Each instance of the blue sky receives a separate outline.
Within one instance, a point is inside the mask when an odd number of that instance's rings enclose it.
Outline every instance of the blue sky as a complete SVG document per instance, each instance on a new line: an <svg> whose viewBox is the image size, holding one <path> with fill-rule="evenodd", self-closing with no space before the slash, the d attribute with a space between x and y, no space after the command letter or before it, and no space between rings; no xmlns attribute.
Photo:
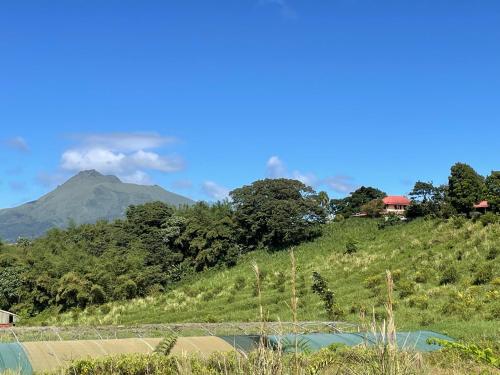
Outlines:
<svg viewBox="0 0 500 375"><path fill-rule="evenodd" d="M287 176L301 179L334 196L343 196L359 185L373 185L393 194L407 193L416 179L445 182L451 165L457 161L467 162L483 175L500 168L500 1L424 0L282 0L142 1L104 0L45 1L3 1L0 20L0 207L9 207L36 198L81 169L93 167L128 181L156 184L193 198L211 200L223 197L228 190L267 176Z"/></svg>

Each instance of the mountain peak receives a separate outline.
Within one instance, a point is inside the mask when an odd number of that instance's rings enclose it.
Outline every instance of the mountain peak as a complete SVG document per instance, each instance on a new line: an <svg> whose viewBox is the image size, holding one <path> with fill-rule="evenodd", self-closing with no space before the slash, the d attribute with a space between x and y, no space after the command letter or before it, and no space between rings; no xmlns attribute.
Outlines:
<svg viewBox="0 0 500 375"><path fill-rule="evenodd" d="M85 170L81 171L77 174L68 180L67 182L74 181L83 181L81 180L94 181L114 183L120 183L121 181L118 177L111 175L104 175L94 169L90 169L92 170Z"/></svg>

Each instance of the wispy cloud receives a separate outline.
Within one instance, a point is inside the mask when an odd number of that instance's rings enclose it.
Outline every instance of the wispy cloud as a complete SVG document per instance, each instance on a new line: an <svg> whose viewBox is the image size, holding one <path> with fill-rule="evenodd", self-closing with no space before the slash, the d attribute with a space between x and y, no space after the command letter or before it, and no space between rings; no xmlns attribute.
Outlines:
<svg viewBox="0 0 500 375"><path fill-rule="evenodd" d="M277 156L273 156L268 159L268 160L266 164L266 169L267 169L266 173L269 178L278 178L285 177L287 176L287 172L286 167L282 160Z"/></svg>
<svg viewBox="0 0 500 375"><path fill-rule="evenodd" d="M351 177L341 175L322 178L318 177L315 173L309 172L303 172L296 170L289 172L284 162L277 156L271 156L266 163L266 175L270 178L290 178L298 180L309 186L314 188L323 187L323 186L338 193L346 194L353 191L356 187Z"/></svg>
<svg viewBox="0 0 500 375"><path fill-rule="evenodd" d="M324 184L334 191L341 193L349 193L355 190L357 186L353 182L352 177L348 176L334 176L332 177L328 177L323 180L323 184Z"/></svg>
<svg viewBox="0 0 500 375"><path fill-rule="evenodd" d="M105 174L113 174L128 182L143 184L150 184L151 180L147 171L159 171L165 173L177 172L184 168L184 163L181 157L161 155L153 150L174 142L175 138L162 136L155 133L118 133L100 134L95 134L74 135L70 138L77 141L77 145L63 152L60 165L63 170L74 172L91 169L95 169Z"/></svg>
<svg viewBox="0 0 500 375"><path fill-rule="evenodd" d="M202 190L205 195L212 199L217 200L223 200L228 198L230 190L227 188L216 183L212 181L205 181L202 185Z"/></svg>
<svg viewBox="0 0 500 375"><path fill-rule="evenodd" d="M30 151L30 149L27 142L24 138L20 136L16 136L5 141L6 145L12 149L16 150L20 152L26 153Z"/></svg>
<svg viewBox="0 0 500 375"><path fill-rule="evenodd" d="M282 17L288 19L293 20L298 18L298 15L296 11L292 8L287 0L260 0L260 4L263 5L273 6L278 8L280 13Z"/></svg>

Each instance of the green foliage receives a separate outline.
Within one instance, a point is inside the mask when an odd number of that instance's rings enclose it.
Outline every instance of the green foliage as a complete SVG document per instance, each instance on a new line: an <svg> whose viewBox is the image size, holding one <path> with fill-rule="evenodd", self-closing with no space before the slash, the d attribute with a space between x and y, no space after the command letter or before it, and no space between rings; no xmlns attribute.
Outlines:
<svg viewBox="0 0 500 375"><path fill-rule="evenodd" d="M444 270L441 276L440 281L440 285L453 284L458 281L459 277L459 274L457 269L454 264L449 264Z"/></svg>
<svg viewBox="0 0 500 375"><path fill-rule="evenodd" d="M488 212L482 215L481 215L479 219L481 223L485 226L496 223L500 221L500 216L497 214L492 213L494 212Z"/></svg>
<svg viewBox="0 0 500 375"><path fill-rule="evenodd" d="M388 227L400 224L403 222L399 216L392 214L390 214L381 219L380 220L378 224L378 229L384 229Z"/></svg>
<svg viewBox="0 0 500 375"><path fill-rule="evenodd" d="M168 356L175 345L177 341L177 336L172 334L167 336L160 342L156 348L155 347L154 353L161 354L165 356Z"/></svg>
<svg viewBox="0 0 500 375"><path fill-rule="evenodd" d="M382 216L381 215L381 213L384 208L384 204L382 200L383 199L374 199L360 207L361 211L361 212L366 213L367 216L373 218Z"/></svg>
<svg viewBox="0 0 500 375"><path fill-rule="evenodd" d="M264 179L234 190L230 194L235 212L235 219L238 225L241 243L248 248L255 248L261 246L269 248L280 248L298 243L315 237L320 234L320 224L324 223L326 218L326 211L321 205L317 195L312 188L308 187L299 181L286 179Z"/></svg>
<svg viewBox="0 0 500 375"><path fill-rule="evenodd" d="M486 198L491 210L498 213L500 212L500 171L492 171L490 175L486 178L485 182L486 188Z"/></svg>
<svg viewBox="0 0 500 375"><path fill-rule="evenodd" d="M489 283L492 280L493 276L493 267L492 265L487 263L480 266L476 273L474 277L473 284L474 285L481 285Z"/></svg>
<svg viewBox="0 0 500 375"><path fill-rule="evenodd" d="M449 217L451 213L446 200L447 190L448 192L448 186L444 185L440 186L434 186L432 182L427 182L417 181L414 186L413 190L409 194L412 200L411 204L408 208L405 216L411 219L413 218L427 216L442 217Z"/></svg>
<svg viewBox="0 0 500 375"><path fill-rule="evenodd" d="M347 197L343 199L332 199L330 202L330 208L331 212L337 215L340 214L345 217L363 211L362 206L374 200L379 200L385 197L387 195L380 190L372 187L368 187L362 186L353 192Z"/></svg>
<svg viewBox="0 0 500 375"><path fill-rule="evenodd" d="M452 342L445 340L434 338L427 340L427 343L441 346L445 349L459 352L462 355L473 359L479 362L485 363L493 366L500 369L500 357L494 353L491 348L487 348L483 349L476 344L471 344Z"/></svg>
<svg viewBox="0 0 500 375"><path fill-rule="evenodd" d="M349 239L346 244L344 254L352 254L356 253L358 249L356 240L350 239Z"/></svg>
<svg viewBox="0 0 500 375"><path fill-rule="evenodd" d="M449 185L447 198L457 212L467 214L472 211L473 205L483 199L485 192L485 186L483 177L478 174L473 168L466 164L462 163L456 163L451 169L451 173L449 177Z"/></svg>
<svg viewBox="0 0 500 375"><path fill-rule="evenodd" d="M320 297L324 304L324 309L327 314L328 318L334 320L341 316L342 312L336 303L334 293L329 289L325 279L317 272L313 272L312 276L313 280L312 287L311 286L312 291Z"/></svg>

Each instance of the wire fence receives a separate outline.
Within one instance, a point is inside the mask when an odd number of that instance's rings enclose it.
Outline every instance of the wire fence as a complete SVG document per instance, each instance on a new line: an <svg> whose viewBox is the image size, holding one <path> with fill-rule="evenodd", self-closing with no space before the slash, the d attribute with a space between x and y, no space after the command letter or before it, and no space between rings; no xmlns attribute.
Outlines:
<svg viewBox="0 0 500 375"><path fill-rule="evenodd" d="M153 324L130 326L69 326L57 327L53 326L21 327L14 327L0 328L0 342L26 342L49 341L117 339L126 338L157 338L172 334L182 337L197 336L220 336L243 335L255 335L261 333L262 322L228 322L226 323L189 323L167 324ZM359 326L350 323L333 321L327 322L310 321L306 322L265 322L265 333L273 336L295 332L299 334L316 333L348 333L359 332Z"/></svg>

